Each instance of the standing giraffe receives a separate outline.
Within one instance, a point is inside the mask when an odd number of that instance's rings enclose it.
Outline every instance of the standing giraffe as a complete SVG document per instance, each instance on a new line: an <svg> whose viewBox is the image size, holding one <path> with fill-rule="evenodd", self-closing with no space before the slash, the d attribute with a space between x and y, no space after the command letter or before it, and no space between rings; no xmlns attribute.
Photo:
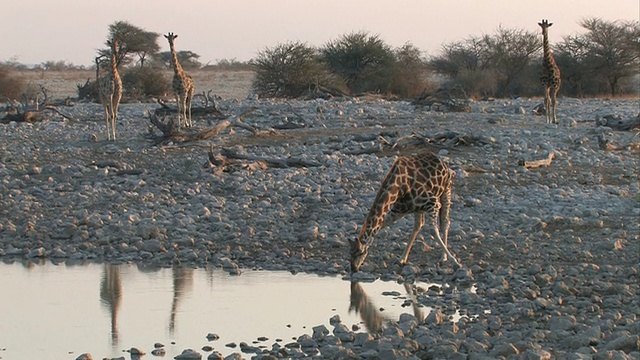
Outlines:
<svg viewBox="0 0 640 360"><path fill-rule="evenodd" d="M122 95L122 82L117 67L118 44L116 40L112 39L106 43L110 46L110 57L109 70L105 76L99 79L99 94L104 107L105 113L108 140L116 140L116 123L119 105Z"/></svg>
<svg viewBox="0 0 640 360"><path fill-rule="evenodd" d="M174 44L174 40L178 37L171 32L164 36L169 42L172 59L172 63L174 71L172 86L173 91L176 97L178 109L178 127L182 125L180 121L181 115L183 119L186 127L191 127L191 105L193 96L195 92L194 83L192 77L185 72L178 61L177 55Z"/></svg>
<svg viewBox="0 0 640 360"><path fill-rule="evenodd" d="M561 83L561 73L554 59L554 57L549 44L548 33L548 29L553 24L544 19L538 25L542 28L543 42L543 56L542 71L540 77L541 82L545 88L545 103L546 123L559 124L556 115L556 107L557 97Z"/></svg>
<svg viewBox="0 0 640 360"><path fill-rule="evenodd" d="M357 272L365 259L375 236L383 227L388 226L397 220L410 213L414 213L414 224L413 231L406 249L402 257L401 264L406 264L412 247L419 233L425 222L425 213L429 216L432 234L443 247L443 261L447 260L448 254L459 267L460 264L447 248L448 234L450 223L449 213L450 209L452 184L454 173L438 156L430 152L426 152L415 156L398 156L382 183L357 239L350 240L351 270ZM441 236L441 232L444 237L444 242Z"/></svg>

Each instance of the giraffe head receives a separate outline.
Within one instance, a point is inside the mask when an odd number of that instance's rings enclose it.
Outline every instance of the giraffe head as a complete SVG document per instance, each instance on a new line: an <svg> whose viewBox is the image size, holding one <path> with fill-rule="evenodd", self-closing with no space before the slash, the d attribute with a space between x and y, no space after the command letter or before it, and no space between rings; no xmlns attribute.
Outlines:
<svg viewBox="0 0 640 360"><path fill-rule="evenodd" d="M174 45L174 41L178 36L171 32L170 32L166 35L163 36L168 40L168 41L171 47L175 46Z"/></svg>
<svg viewBox="0 0 640 360"><path fill-rule="evenodd" d="M111 39L106 41L106 43L109 47L111 51L111 55L112 54L117 58L119 50L118 47L118 41L114 38Z"/></svg>
<svg viewBox="0 0 640 360"><path fill-rule="evenodd" d="M367 255L367 248L366 244L361 242L358 237L357 239L349 239L350 249L350 261L351 271L355 272L359 271L360 266L362 265Z"/></svg>
<svg viewBox="0 0 640 360"><path fill-rule="evenodd" d="M548 20L544 19L539 23L538 24L543 30L544 31L553 25L553 23L549 23Z"/></svg>

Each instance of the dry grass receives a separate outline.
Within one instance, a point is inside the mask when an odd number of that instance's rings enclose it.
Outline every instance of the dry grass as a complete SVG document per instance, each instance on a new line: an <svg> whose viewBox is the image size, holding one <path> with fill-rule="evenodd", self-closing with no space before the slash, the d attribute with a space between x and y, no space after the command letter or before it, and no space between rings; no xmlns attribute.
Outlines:
<svg viewBox="0 0 640 360"><path fill-rule="evenodd" d="M196 70L194 71L189 71L195 82L197 93L206 92L213 89L212 93L223 98L240 99L244 99L249 95L254 75L254 71L244 70L224 70L220 71L208 70ZM20 71L18 75L24 79L26 83L41 84L45 86L53 99L62 99L77 96L77 85L82 85L89 79L95 79L95 70L53 71L34 71ZM165 70L168 79L172 78L173 74L172 70Z"/></svg>

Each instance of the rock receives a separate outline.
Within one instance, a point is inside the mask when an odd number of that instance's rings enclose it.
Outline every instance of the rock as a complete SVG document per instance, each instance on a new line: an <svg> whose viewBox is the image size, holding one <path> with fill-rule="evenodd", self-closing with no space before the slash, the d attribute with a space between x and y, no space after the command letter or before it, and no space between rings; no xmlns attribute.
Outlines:
<svg viewBox="0 0 640 360"><path fill-rule="evenodd" d="M620 350L626 353L629 353L635 351L640 351L640 341L638 335L624 335L616 338L606 344L605 349L608 350Z"/></svg>
<svg viewBox="0 0 640 360"><path fill-rule="evenodd" d="M129 353L133 356L141 356L146 354L145 352L135 347L131 347L133 348L130 348Z"/></svg>
<svg viewBox="0 0 640 360"><path fill-rule="evenodd" d="M179 360L198 360L202 359L202 355L196 351L191 349L184 349L182 353L174 357L174 359Z"/></svg>
<svg viewBox="0 0 640 360"><path fill-rule="evenodd" d="M163 348L155 348L155 349L151 351L151 353L153 356L157 356L162 357L166 355L166 350Z"/></svg>

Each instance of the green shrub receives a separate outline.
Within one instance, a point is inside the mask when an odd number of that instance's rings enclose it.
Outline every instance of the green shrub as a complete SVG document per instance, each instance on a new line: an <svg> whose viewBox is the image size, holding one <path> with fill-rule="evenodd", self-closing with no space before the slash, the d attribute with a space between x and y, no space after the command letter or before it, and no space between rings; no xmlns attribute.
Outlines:
<svg viewBox="0 0 640 360"><path fill-rule="evenodd" d="M370 35L365 32L357 32L344 35L339 39L329 42L320 50L322 59L333 73L341 77L350 91L355 93L368 92L375 92L388 93L394 69L394 51L376 35Z"/></svg>
<svg viewBox="0 0 640 360"><path fill-rule="evenodd" d="M124 93L128 98L138 98L150 96L162 96L169 92L171 88L171 83L162 72L161 70L147 66L143 67L135 67L126 69L122 74L122 78Z"/></svg>
<svg viewBox="0 0 640 360"><path fill-rule="evenodd" d="M26 85L24 79L14 74L11 70L4 66L0 66L0 97L4 97L15 100L18 100L24 92Z"/></svg>
<svg viewBox="0 0 640 360"><path fill-rule="evenodd" d="M403 98L413 98L417 97L427 89L435 88L428 80L428 71L426 66L426 62L422 59L420 50L412 44L408 43L394 51L395 61L389 86L389 92Z"/></svg>
<svg viewBox="0 0 640 360"><path fill-rule="evenodd" d="M334 81L332 76L320 62L315 49L300 42L291 42L283 44L279 44L273 48L267 48L259 53L257 57L252 62L256 72L252 87L256 94L263 97L281 97L288 98L302 96L319 85L326 86L333 86Z"/></svg>

